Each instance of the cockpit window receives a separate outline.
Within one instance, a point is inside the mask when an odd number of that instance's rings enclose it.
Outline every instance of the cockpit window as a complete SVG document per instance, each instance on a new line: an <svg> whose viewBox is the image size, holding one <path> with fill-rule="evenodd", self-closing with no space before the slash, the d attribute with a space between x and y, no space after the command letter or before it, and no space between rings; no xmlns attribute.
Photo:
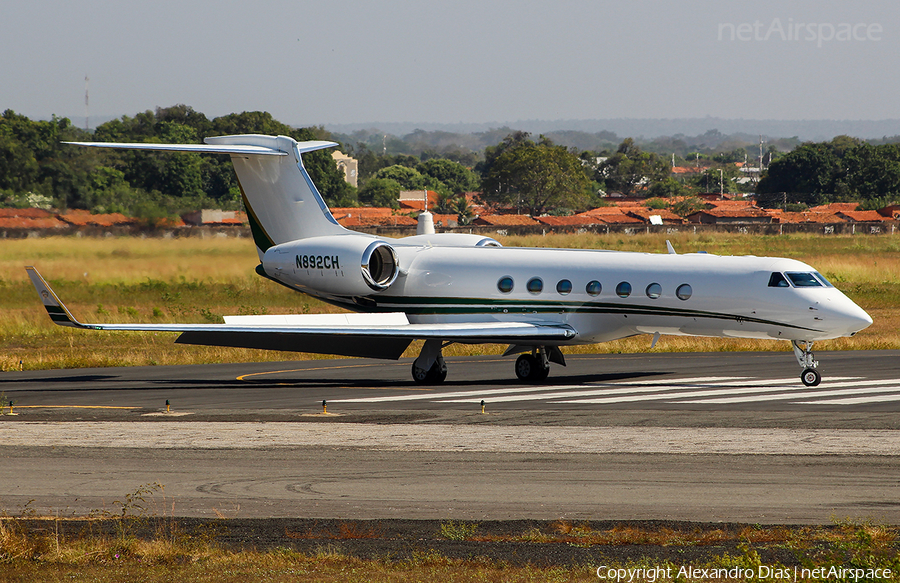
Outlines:
<svg viewBox="0 0 900 583"><path fill-rule="evenodd" d="M806 272L786 272L787 277L789 278L794 287L822 287L822 284L814 277L812 273Z"/></svg>
<svg viewBox="0 0 900 583"><path fill-rule="evenodd" d="M790 285L782 273L778 272L773 272L770 277L768 287L790 287Z"/></svg>
<svg viewBox="0 0 900 583"><path fill-rule="evenodd" d="M826 287L834 288L832 287L834 287L821 273L817 272L813 272L813 275Z"/></svg>

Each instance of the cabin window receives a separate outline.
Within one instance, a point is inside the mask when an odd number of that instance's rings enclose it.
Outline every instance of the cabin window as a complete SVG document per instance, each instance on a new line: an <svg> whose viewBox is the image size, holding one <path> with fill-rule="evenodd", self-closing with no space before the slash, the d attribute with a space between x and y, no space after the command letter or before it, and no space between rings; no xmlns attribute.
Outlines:
<svg viewBox="0 0 900 583"><path fill-rule="evenodd" d="M514 287L514 283L513 279L509 276L504 276L498 281L497 286L499 291L503 293L510 293Z"/></svg>
<svg viewBox="0 0 900 583"><path fill-rule="evenodd" d="M790 285L785 278L784 275L778 272L773 272L770 277L768 287L790 287Z"/></svg>
<svg viewBox="0 0 900 583"><path fill-rule="evenodd" d="M632 292L632 287L630 283L626 282L620 282L616 288L616 293L619 297L623 298L627 298Z"/></svg>
<svg viewBox="0 0 900 583"><path fill-rule="evenodd" d="M594 280L590 282L586 285L586 291L589 295L593 296L597 296L601 293L602 287L599 281Z"/></svg>
<svg viewBox="0 0 900 583"><path fill-rule="evenodd" d="M565 279L558 281L556 288L557 292L561 295L567 295L572 292L573 286L570 280Z"/></svg>
<svg viewBox="0 0 900 583"><path fill-rule="evenodd" d="M526 289L533 294L538 294L542 292L543 286L543 282L541 278L536 277L529 280L526 285Z"/></svg>
<svg viewBox="0 0 900 583"><path fill-rule="evenodd" d="M821 273L817 272L813 272L813 275L826 287L832 288L834 287Z"/></svg>
<svg viewBox="0 0 900 583"><path fill-rule="evenodd" d="M681 300L688 300L692 295L692 287L688 284L681 284L676 290L676 297Z"/></svg>
<svg viewBox="0 0 900 583"><path fill-rule="evenodd" d="M822 287L822 284L814 277L812 273L806 272L786 272L787 277L789 278L794 287Z"/></svg>
<svg viewBox="0 0 900 583"><path fill-rule="evenodd" d="M662 289L660 284L656 283L652 283L646 287L646 294L648 298L653 299L658 299L662 293Z"/></svg>

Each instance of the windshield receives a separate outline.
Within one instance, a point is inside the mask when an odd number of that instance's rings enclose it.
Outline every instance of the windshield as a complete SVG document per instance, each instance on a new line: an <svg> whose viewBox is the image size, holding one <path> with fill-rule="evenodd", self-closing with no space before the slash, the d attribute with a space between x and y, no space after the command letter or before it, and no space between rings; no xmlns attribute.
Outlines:
<svg viewBox="0 0 900 583"><path fill-rule="evenodd" d="M819 280L814 277L813 273L805 272L786 272L785 274L790 280L794 287L822 287L823 285Z"/></svg>

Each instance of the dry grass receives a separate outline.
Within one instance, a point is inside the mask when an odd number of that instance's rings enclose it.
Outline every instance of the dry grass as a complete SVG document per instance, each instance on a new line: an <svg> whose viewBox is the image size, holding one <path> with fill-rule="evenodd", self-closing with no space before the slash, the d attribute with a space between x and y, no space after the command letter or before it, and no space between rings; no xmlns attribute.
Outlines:
<svg viewBox="0 0 900 583"><path fill-rule="evenodd" d="M318 551L308 554L282 547L267 551L227 549L215 542L214 537L186 537L175 531L147 540L134 537L125 529L116 537L85 534L62 536L52 520L38 530L28 530L18 519L0 518L0 581L215 581L247 583L257 581L366 581L381 582L420 581L596 581L596 564L567 567L518 566L486 558L450 559L430 548L427 540L420 541L420 549L405 559L387 557L366 560L346 555L326 539ZM740 565L751 568L762 565L758 549L781 549L789 551L801 565L809 567L833 565L900 570L897 528L869 523L839 522L830 527L780 527L706 528L699 526L689 530L662 529L656 530L625 525L595 531L588 525L559 520L544 533L534 529L519 535L467 538L472 542L515 542L530 545L562 544L583 547L644 545L666 547L728 546L738 549L738 555L725 552L702 561L685 559L696 568ZM679 564L646 558L622 562L603 552L606 569L667 566L677 569ZM349 526L334 538L381 535Z"/></svg>
<svg viewBox="0 0 900 583"><path fill-rule="evenodd" d="M258 277L253 271L259 259L249 238L211 238L206 239L66 238L7 240L0 246L0 370L33 369L208 363L326 358L315 355L223 348L173 345L176 334L87 332L53 326L38 302L22 266L36 264L77 316L87 321L144 322L218 322L224 314L294 313L334 312L338 309ZM722 254L751 254L793 257L815 266L872 315L876 323L853 338L817 343L816 350L900 349L900 238L889 236L759 236L732 234L676 235L556 235L502 238L505 245L663 252L668 237L679 252L706 251ZM787 342L663 336L654 351L686 352L705 351L788 351ZM648 353L651 339L640 336L608 343L566 348L566 353ZM500 354L506 347L494 345L453 345L444 350L447 356ZM415 357L422 343L413 343L405 355Z"/></svg>

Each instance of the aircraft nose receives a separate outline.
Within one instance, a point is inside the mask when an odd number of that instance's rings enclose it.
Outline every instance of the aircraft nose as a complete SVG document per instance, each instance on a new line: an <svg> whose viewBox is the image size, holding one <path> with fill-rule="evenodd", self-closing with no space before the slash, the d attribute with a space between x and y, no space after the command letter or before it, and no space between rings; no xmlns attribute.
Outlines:
<svg viewBox="0 0 900 583"><path fill-rule="evenodd" d="M837 311L836 318L840 323L840 326L843 330L845 335L851 336L871 325L874 322L867 312L848 299L846 303L843 303Z"/></svg>

